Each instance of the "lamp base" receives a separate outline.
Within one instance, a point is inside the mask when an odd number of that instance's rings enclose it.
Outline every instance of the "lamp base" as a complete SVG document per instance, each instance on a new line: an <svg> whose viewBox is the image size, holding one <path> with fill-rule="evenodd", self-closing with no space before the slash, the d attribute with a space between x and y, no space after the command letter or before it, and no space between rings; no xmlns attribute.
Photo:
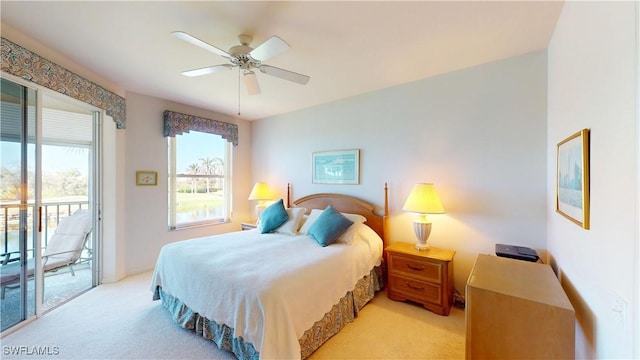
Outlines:
<svg viewBox="0 0 640 360"><path fill-rule="evenodd" d="M256 204L255 211L256 219L259 220L260 220L262 212L266 209L266 206L262 200L257 206Z"/></svg>
<svg viewBox="0 0 640 360"><path fill-rule="evenodd" d="M414 226L414 231L418 240L414 248L419 251L426 251L430 249L430 247L427 243L431 230L432 222L427 222L426 217L421 218L415 220L413 224Z"/></svg>

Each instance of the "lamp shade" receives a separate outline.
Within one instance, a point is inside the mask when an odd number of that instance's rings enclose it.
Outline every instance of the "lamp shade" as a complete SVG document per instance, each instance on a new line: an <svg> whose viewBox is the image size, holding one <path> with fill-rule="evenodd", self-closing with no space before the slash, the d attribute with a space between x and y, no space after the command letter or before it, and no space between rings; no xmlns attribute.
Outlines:
<svg viewBox="0 0 640 360"><path fill-rule="evenodd" d="M402 210L406 211L424 214L440 214L445 212L442 204L433 184L429 183L419 183L415 184L404 205Z"/></svg>
<svg viewBox="0 0 640 360"><path fill-rule="evenodd" d="M271 198L271 194L269 189L266 183L259 182L254 185L254 186L249 196L248 200L270 200Z"/></svg>

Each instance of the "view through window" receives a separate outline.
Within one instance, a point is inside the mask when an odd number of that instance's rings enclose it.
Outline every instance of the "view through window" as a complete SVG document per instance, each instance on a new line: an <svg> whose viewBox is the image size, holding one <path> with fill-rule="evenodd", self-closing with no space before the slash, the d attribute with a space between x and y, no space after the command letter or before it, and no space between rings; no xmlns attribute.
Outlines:
<svg viewBox="0 0 640 360"><path fill-rule="evenodd" d="M213 223L225 222L229 219L230 209L230 183L229 179L230 169L231 147L230 143L219 135L193 131L169 138L169 177L170 181L169 192L169 225L172 229L189 226Z"/></svg>

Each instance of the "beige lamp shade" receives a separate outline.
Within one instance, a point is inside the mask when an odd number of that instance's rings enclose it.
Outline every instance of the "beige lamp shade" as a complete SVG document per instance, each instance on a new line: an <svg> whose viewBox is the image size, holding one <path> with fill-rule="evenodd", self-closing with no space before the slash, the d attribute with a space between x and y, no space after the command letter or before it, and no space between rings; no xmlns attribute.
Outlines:
<svg viewBox="0 0 640 360"><path fill-rule="evenodd" d="M413 223L414 231L418 240L415 246L416 250L423 251L427 250L431 247L427 243L431 231L432 223L426 214L441 214L445 212L442 204L433 184L429 183L419 183L414 186L403 207L403 210L416 213L418 214Z"/></svg>
<svg viewBox="0 0 640 360"><path fill-rule="evenodd" d="M431 183L419 183L414 186L403 207L403 210L416 213L427 214L441 214L445 212L442 204L433 184Z"/></svg>
<svg viewBox="0 0 640 360"><path fill-rule="evenodd" d="M257 182L254 186L248 198L248 200L260 200L258 201L266 200L270 200L271 198L271 194L269 189L266 183L261 182Z"/></svg>

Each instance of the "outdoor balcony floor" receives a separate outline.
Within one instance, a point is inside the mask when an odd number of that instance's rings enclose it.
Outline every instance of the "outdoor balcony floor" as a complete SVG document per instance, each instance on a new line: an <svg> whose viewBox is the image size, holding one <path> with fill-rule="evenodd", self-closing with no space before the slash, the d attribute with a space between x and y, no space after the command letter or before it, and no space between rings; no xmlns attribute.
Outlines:
<svg viewBox="0 0 640 360"><path fill-rule="evenodd" d="M76 276L72 275L67 266L58 270L58 271L46 273L44 281L44 293L43 310L46 311L74 297L91 288L92 282L92 272L89 263L77 264L72 266ZM19 322L20 316L19 312L20 300L20 289L7 287L4 299L0 300L0 319L3 329L11 324ZM34 298L34 292L29 290L28 303L33 304ZM33 279L29 279L27 286L33 290Z"/></svg>

